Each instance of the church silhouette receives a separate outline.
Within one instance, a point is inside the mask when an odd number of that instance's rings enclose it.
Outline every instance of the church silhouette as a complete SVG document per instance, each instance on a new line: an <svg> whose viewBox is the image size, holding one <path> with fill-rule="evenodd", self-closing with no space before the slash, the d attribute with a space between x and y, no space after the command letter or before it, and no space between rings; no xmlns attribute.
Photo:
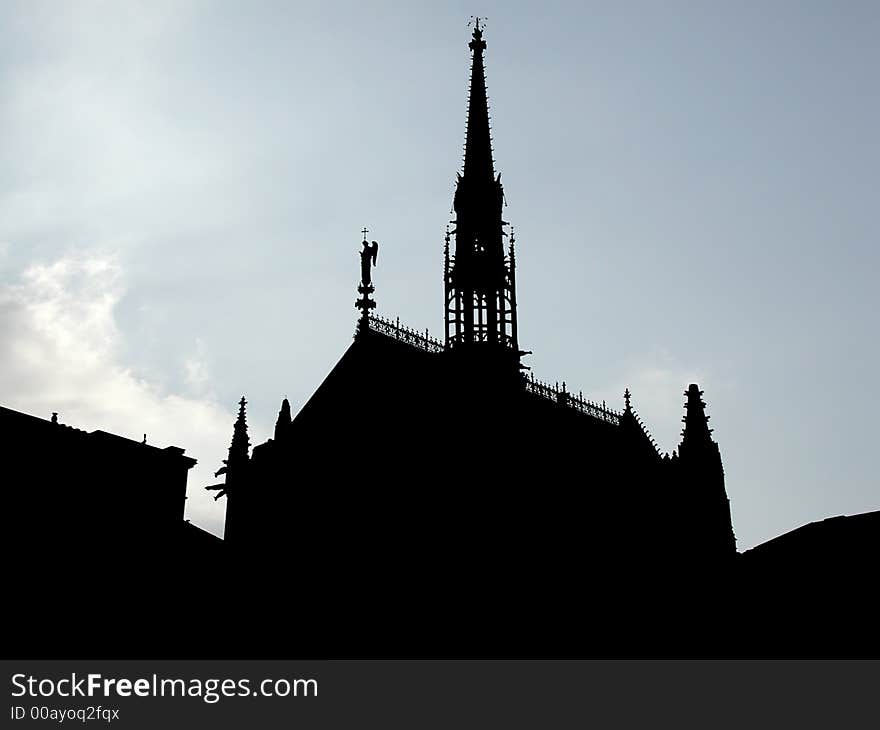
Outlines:
<svg viewBox="0 0 880 730"><path fill-rule="evenodd" d="M100 598L76 596L77 573L42 567L71 592L62 606L45 586L33 587L19 620L29 627L30 647L131 652L197 656L648 656L866 654L878 651L876 615L867 607L878 556L879 512L809 525L743 554L737 552L721 458L699 384L685 384L681 441L672 455L661 453L635 410L636 393L624 392L620 410L589 400L568 386L537 381L524 363L517 325L515 235L503 217L504 191L492 152L483 57L486 46L478 19L469 44L472 60L464 159L453 200L455 219L446 231L444 255L444 332L441 341L375 314L374 266L382 266L378 243L363 237L354 340L297 415L283 399L272 438L251 449L242 397L227 458L209 489L226 502L226 525L222 542L183 522L180 477L193 464L178 450L163 456L179 485L160 515L155 487L142 491L127 517L112 511L109 499L88 504L89 519L80 519L75 499L58 518L66 527L32 548L39 561L51 562L58 550L84 551L82 576L97 570L109 586ZM33 584L36 567L17 577ZM39 509L22 497L21 512ZM56 459L61 472L78 468ZM39 429L67 428L40 421ZM81 627L72 638L68 621Z"/></svg>

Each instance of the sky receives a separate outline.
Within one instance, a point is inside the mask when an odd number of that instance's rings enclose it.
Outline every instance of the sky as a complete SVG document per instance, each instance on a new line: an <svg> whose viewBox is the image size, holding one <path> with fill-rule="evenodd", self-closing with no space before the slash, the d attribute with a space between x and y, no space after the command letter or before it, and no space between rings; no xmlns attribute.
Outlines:
<svg viewBox="0 0 880 730"><path fill-rule="evenodd" d="M876 458L880 352L877 334L880 165L880 5L874 2L452 2L364 3L177 0L58 2L8 0L0 5L0 404L89 430L98 428L161 446L178 444L200 462L190 474L187 516L195 523L222 534L223 504L204 492L229 445L239 397L246 396L252 444L269 438L283 396L297 412L352 341L362 227L382 246L374 278L379 314L439 335L442 327L442 248L464 139L471 14L486 17L486 69L495 156L517 240L520 341L536 376L620 409L624 387L663 452L678 445L686 385L699 382L721 450L738 549L744 550L809 521L880 508Z"/></svg>

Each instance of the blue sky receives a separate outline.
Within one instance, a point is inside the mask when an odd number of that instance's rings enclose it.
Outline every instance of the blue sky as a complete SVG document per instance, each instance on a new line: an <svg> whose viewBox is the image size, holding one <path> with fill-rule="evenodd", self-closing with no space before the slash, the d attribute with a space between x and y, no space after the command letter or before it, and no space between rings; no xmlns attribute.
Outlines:
<svg viewBox="0 0 880 730"><path fill-rule="evenodd" d="M873 466L880 353L876 334L880 105L876 89L880 5L860 2L434 3L6 2L0 10L0 403L41 415L58 410L66 423L184 446L200 463L190 485L192 520L219 532L223 508L201 492L228 446L237 399L247 395L253 442L269 437L282 396L298 410L349 344L353 331L360 228L367 226L383 248L375 277L380 313L440 333L442 244L464 137L470 14L486 15L486 64L495 153L517 237L520 338L537 376L620 406L624 386L663 451L676 447L686 384L700 382L722 452L738 545L742 550L810 520L880 508L880 486Z"/></svg>

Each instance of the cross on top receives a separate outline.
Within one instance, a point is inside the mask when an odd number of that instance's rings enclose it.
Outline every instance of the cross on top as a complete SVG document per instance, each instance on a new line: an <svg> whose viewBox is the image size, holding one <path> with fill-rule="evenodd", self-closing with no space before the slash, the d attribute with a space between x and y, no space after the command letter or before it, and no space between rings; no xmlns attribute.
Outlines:
<svg viewBox="0 0 880 730"><path fill-rule="evenodd" d="M362 232L364 239L362 240L366 241L366 234L369 232L367 228L365 226L362 230Z"/></svg>

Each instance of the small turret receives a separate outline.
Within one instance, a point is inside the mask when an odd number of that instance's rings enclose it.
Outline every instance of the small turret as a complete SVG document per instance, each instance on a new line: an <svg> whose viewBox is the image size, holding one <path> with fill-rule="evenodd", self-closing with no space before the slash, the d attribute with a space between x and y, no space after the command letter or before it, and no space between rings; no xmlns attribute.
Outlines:
<svg viewBox="0 0 880 730"><path fill-rule="evenodd" d="M283 440L289 428L292 421L290 405L288 399L285 397L282 402L278 417L275 424L274 437L275 441Z"/></svg>
<svg viewBox="0 0 880 730"><path fill-rule="evenodd" d="M238 467L245 464L248 460L250 443L247 432L246 413L246 401L243 395L239 403L239 411L237 419L234 425L234 431L232 440L229 451L228 465L231 467Z"/></svg>
<svg viewBox="0 0 880 730"><path fill-rule="evenodd" d="M690 384L684 394L687 399L685 404L686 414L682 419L685 425L682 434L683 440L681 444L710 443L712 430L708 428L708 422L710 417L706 415L705 410L706 403L702 399L703 391L699 389L698 384Z"/></svg>
<svg viewBox="0 0 880 730"><path fill-rule="evenodd" d="M717 444L712 438L712 430L708 426L709 417L705 412L706 404L702 399L703 392L697 384L690 384L684 394L686 398L682 440L679 446L677 463L682 484L682 495L685 501L681 507L685 520L682 532L686 549L703 560L728 559L736 554L735 543L720 451Z"/></svg>

